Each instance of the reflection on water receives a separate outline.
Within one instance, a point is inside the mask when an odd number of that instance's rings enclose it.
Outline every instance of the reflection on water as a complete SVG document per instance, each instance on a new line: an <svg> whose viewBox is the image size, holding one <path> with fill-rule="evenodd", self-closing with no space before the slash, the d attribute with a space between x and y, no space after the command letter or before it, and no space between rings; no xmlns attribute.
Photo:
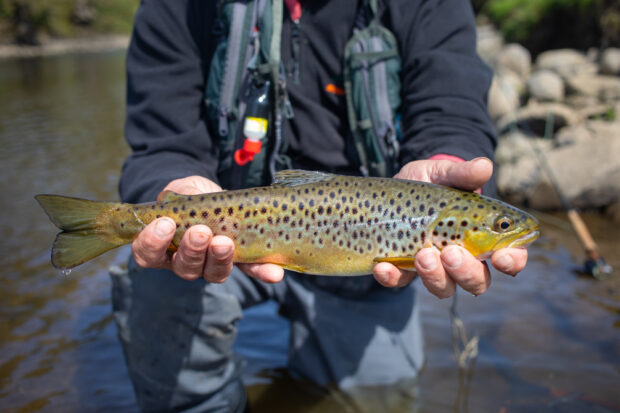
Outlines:
<svg viewBox="0 0 620 413"><path fill-rule="evenodd" d="M56 232L32 198L35 193L59 193L97 199L117 199L116 186L126 148L122 138L124 84L123 53L100 54L3 61L0 70L0 206L3 214L0 223L3 270L0 275L0 409L15 411L135 411L135 403L110 313L108 264L124 262L128 250L114 251L64 276L49 265L49 248ZM452 352L448 311L450 303L421 292L428 358L419 384L405 383L386 388L362 389L349 394L293 380L280 369L256 372L265 367L282 366L286 360L286 331L281 325L265 323L274 308L266 305L245 316L237 349L249 358L249 393L253 411L378 411L388 405L395 411L451 412L456 410L476 412L595 411L620 411L620 283L617 275L599 283L573 272L581 259L576 241L565 231L546 225L541 239L531 251L531 265L515 279L495 274L491 291L477 298L460 294L459 310L469 332L480 335L480 351L464 394L459 386L459 374ZM620 270L620 227L598 216L585 216L611 265ZM267 353L259 351L265 345Z"/></svg>

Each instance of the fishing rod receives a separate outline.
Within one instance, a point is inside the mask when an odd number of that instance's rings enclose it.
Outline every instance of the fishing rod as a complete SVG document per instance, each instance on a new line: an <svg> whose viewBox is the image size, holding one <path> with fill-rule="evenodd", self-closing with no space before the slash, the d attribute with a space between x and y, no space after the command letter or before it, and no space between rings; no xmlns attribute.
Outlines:
<svg viewBox="0 0 620 413"><path fill-rule="evenodd" d="M587 274L591 275L600 280L605 278L612 274L613 269L603 258L596 243L592 237L585 223L576 209L572 207L570 203L562 191L558 181L555 176L545 156L540 149L534 139L527 139L535 154L539 164L547 176L552 187L557 195L562 207L566 212L573 229L582 245L586 254L586 259L582 271ZM545 130L544 139L552 139L553 135L554 115L552 112L548 112L545 124ZM535 136L531 128L527 123L517 124L515 122L514 126L523 128L527 134Z"/></svg>

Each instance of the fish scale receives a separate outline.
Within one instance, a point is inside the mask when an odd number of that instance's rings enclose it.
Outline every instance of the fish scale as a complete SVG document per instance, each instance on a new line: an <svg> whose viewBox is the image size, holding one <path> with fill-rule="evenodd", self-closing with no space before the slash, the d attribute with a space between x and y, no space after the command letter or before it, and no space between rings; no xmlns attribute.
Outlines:
<svg viewBox="0 0 620 413"><path fill-rule="evenodd" d="M347 177L323 173L291 170L278 173L273 186L188 196L167 192L162 194L157 203L137 205L119 204L99 212L96 219L99 226L107 229L99 234L109 243L130 242L143 227L158 217L169 216L177 223L177 230L170 249L176 248L188 227L198 224L207 225L214 234L229 236L235 244L234 262L239 263L274 263L295 271L320 275L358 275L371 273L374 265L382 261L390 262L402 268L412 268L415 254L423 247L443 248L449 245L461 245L479 257L502 245L499 238L515 241L537 231L537 224L533 217L509 205L476 194L422 182L384 178ZM514 227L511 231L500 233L494 227L498 217L509 217ZM59 254L55 263L64 268Z"/></svg>

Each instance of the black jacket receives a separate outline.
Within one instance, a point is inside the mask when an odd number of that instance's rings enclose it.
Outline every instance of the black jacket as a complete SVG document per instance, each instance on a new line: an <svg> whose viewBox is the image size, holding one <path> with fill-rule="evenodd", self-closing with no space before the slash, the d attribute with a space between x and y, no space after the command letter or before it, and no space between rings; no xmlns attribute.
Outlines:
<svg viewBox="0 0 620 413"><path fill-rule="evenodd" d="M201 175L216 181L218 155L205 120L204 87L214 46L212 32L216 0L143 0L136 15L133 35L127 58L127 116L125 134L133 152L124 164L120 187L123 202L152 201L169 181L191 175ZM402 135L401 164L441 153L455 155L465 159L481 156L492 157L496 140L493 127L486 110L486 96L492 73L477 56L474 19L469 0L384 0L383 23L397 36L402 62ZM357 0L302 0L303 12L300 22L301 38L301 71L299 84L289 78L287 86L296 117L282 127L290 145L289 154L296 168L355 174L356 169L347 157L348 131L345 97L325 92L325 86L330 83L338 84L341 75L344 45L351 35L357 8ZM285 66L291 59L290 35L291 23L289 15L285 13L282 44L282 59Z"/></svg>

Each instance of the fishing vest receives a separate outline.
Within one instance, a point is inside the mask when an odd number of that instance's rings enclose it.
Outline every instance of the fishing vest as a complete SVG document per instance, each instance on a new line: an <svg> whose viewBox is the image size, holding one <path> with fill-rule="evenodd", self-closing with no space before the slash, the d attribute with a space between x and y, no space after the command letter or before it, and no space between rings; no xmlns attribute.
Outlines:
<svg viewBox="0 0 620 413"><path fill-rule="evenodd" d="M219 152L218 178L223 187L230 189L270 184L276 171L292 167L287 153L287 141L282 135L283 118L294 119L294 112L287 95L285 70L280 57L281 38L284 7L283 0L219 0L213 34L216 38L216 45L210 66L205 91L205 98L208 126ZM349 128L355 147L354 152L361 176L392 176L395 172L399 150L397 115L401 106L400 87L401 62L396 39L392 32L380 23L377 0L363 0L357 14L353 32L344 49L343 73ZM248 119L251 128L266 131L263 136L250 142L255 149L249 162L240 164L238 154L247 148ZM252 117L245 112L256 105L256 99L268 100L269 110L264 119ZM294 48L299 46L299 39L292 38Z"/></svg>

